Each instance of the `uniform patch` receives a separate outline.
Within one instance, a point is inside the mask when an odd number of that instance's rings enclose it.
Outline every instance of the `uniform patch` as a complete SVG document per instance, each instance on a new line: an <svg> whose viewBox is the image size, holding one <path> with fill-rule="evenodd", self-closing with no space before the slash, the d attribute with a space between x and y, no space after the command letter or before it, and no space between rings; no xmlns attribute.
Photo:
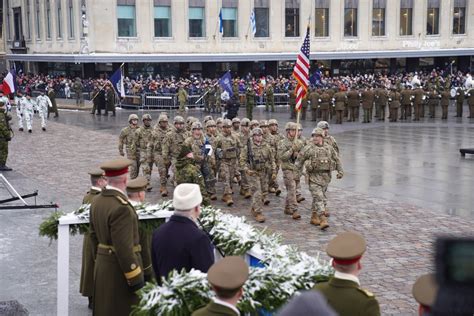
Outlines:
<svg viewBox="0 0 474 316"><path fill-rule="evenodd" d="M122 203L120 204L127 205L128 205L128 200L126 200L120 196L116 195L114 196Z"/></svg>
<svg viewBox="0 0 474 316"><path fill-rule="evenodd" d="M368 297L374 297L374 294L371 292L367 290L360 288L358 288L359 291L363 293Z"/></svg>

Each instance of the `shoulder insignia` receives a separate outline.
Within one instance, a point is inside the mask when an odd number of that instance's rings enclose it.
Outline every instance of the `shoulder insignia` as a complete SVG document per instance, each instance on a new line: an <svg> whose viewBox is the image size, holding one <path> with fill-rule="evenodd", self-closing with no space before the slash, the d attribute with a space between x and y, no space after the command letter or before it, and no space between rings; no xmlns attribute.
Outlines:
<svg viewBox="0 0 474 316"><path fill-rule="evenodd" d="M127 200L118 195L113 195L121 202L121 204L126 205L130 204L129 203Z"/></svg>
<svg viewBox="0 0 474 316"><path fill-rule="evenodd" d="M374 294L371 292L367 290L360 288L357 289L368 297L374 297Z"/></svg>

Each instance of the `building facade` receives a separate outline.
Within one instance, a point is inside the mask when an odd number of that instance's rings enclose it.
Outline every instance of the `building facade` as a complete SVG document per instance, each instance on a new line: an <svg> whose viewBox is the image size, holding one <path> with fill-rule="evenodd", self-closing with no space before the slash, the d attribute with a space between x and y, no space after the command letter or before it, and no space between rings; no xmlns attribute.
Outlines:
<svg viewBox="0 0 474 316"><path fill-rule="evenodd" d="M111 71L124 62L127 73L160 73L164 75L180 75L199 74L203 76L215 76L229 69L240 75L250 72L254 74L289 74L309 24L311 43L311 58L314 63L323 64L331 73L342 74L351 72L380 71L389 72L420 69L445 68L467 71L474 65L474 0L239 0L7 0L3 0L4 42L8 66L16 65L25 71L56 73L66 73L71 75L92 76ZM255 19L255 28L250 20Z"/></svg>

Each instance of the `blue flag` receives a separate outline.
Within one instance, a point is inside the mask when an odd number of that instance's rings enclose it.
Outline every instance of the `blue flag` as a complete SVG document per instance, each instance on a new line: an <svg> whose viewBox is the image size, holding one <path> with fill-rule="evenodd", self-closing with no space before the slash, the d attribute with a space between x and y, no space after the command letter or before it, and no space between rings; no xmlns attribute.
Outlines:
<svg viewBox="0 0 474 316"><path fill-rule="evenodd" d="M315 86L319 86L321 83L321 76L322 74L320 69L317 69L309 79L311 84Z"/></svg>
<svg viewBox="0 0 474 316"><path fill-rule="evenodd" d="M110 82L111 82L113 87L116 91L118 96L123 97L125 97L125 93L124 84L123 80L122 67L119 67L110 78Z"/></svg>
<svg viewBox="0 0 474 316"><path fill-rule="evenodd" d="M222 9L221 7L219 14L219 32L222 33L223 33L224 29L223 22Z"/></svg>
<svg viewBox="0 0 474 316"><path fill-rule="evenodd" d="M255 36L256 32L256 21L255 12L253 9L250 16L251 30L252 28L252 35Z"/></svg>
<svg viewBox="0 0 474 316"><path fill-rule="evenodd" d="M229 94L229 98L233 96L232 85L232 79L230 71L227 71L219 80L219 84L222 88L224 90Z"/></svg>

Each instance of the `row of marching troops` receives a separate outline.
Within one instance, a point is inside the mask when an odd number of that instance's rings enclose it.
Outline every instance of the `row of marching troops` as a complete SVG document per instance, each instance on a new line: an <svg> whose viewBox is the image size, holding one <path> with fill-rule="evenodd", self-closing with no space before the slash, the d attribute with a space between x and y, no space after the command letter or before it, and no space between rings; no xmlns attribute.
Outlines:
<svg viewBox="0 0 474 316"><path fill-rule="evenodd" d="M302 101L302 112L301 119L306 119L306 114L309 108L311 115L311 120L315 121L320 118L327 121L334 117L336 124L342 124L345 118L348 122L359 121L361 108L363 112L362 123L370 123L373 118L384 121L387 117L390 122L411 119L416 122L425 117L434 118L441 107L441 119L447 119L450 99L454 97L456 108L456 117L463 117L463 106L466 99L469 109L469 118L474 118L474 87L458 87L451 89L447 86L427 84L423 88L417 83L410 85L393 84L389 86L381 83L377 84L365 84L351 87L321 88L311 88L307 95ZM289 95L289 104L292 120L296 115L295 109L296 99L295 90L290 90Z"/></svg>
<svg viewBox="0 0 474 316"><path fill-rule="evenodd" d="M200 184L203 195L203 205L210 204L212 200L217 200L217 183L222 182L223 190L222 201L230 208L234 203L233 195L238 193L246 199L251 199L251 214L257 222L265 222L263 208L270 203L270 194L278 196L282 193L277 182L278 174L281 170L287 193L284 212L294 219L301 219L297 205L306 199L301 195L301 181L303 170L313 198L311 223L323 229L327 228L329 212L327 206L326 192L333 171L337 171L338 179L344 175L339 156L339 150L334 138L328 134L329 124L324 121L319 122L308 139L302 135L302 126L292 122L288 122L283 133L279 131L278 121L274 119L260 121L235 118L231 120L218 118L214 120L211 116L206 116L201 123L197 118L175 116L171 125L165 112L158 116L158 121L153 127L151 114L143 114L142 119L143 125L139 126L139 117L135 114L129 115L129 125L122 129L119 138L119 154L133 161L129 174L132 179L138 176L140 171L148 180L148 190L152 190L151 179L153 165L157 167L160 180L160 194L164 197L168 195L167 184L194 183Z"/></svg>

